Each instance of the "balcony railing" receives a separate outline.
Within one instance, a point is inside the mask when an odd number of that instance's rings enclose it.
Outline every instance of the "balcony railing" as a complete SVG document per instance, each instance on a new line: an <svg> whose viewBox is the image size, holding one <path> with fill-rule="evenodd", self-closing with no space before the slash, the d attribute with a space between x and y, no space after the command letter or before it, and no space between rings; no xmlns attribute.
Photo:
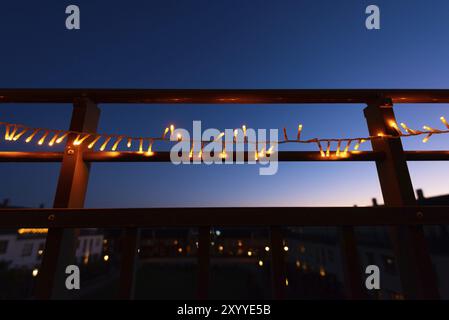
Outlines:
<svg viewBox="0 0 449 320"><path fill-rule="evenodd" d="M149 227L199 227L198 252L198 298L207 299L209 282L209 261L210 227L215 226L262 226L271 228L271 254L273 298L284 299L285 270L282 231L282 226L336 226L340 228L343 266L348 298L358 299L365 297L353 226L388 226L398 264L404 294L407 299L430 299L439 297L437 281L426 245L422 225L449 224L449 207L429 207L417 206L406 161L449 161L449 151L404 151L400 139L379 139L371 142L373 151L354 153L344 158L322 157L316 152L283 151L278 154L278 161L375 161L384 200L384 207L228 208L83 209L89 174L89 162L170 162L168 152L158 152L152 157L144 157L133 152L95 152L86 150L83 146L73 146L74 136L69 136L64 152L0 152L0 162L61 162L61 167L53 209L0 209L0 228L38 227L49 228L44 255L34 296L39 299L58 298L62 293L64 269L74 258L76 234L73 228L124 228L120 280L120 298L132 298L135 256L138 240L138 228ZM337 104L367 104L364 111L370 134L375 136L379 131L395 135L388 123L395 120L393 105L411 103L449 103L449 90L193 90L69 89L0 89L0 103L74 103L70 127L71 131L95 132L100 114L97 104L127 103L162 104L307 104L316 103Z"/></svg>

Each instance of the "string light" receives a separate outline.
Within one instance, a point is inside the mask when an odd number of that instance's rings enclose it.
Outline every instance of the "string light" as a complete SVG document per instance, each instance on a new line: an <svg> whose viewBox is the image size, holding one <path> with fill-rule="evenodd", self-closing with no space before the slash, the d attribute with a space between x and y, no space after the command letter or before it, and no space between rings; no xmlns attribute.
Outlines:
<svg viewBox="0 0 449 320"><path fill-rule="evenodd" d="M325 154L323 150L320 142L318 140L317 143L321 157L325 157Z"/></svg>
<svg viewBox="0 0 449 320"><path fill-rule="evenodd" d="M66 133L56 140L57 145L58 144L62 142L69 134L69 132Z"/></svg>
<svg viewBox="0 0 449 320"><path fill-rule="evenodd" d="M298 127L297 140L299 141L300 139L303 126L302 124L299 124Z"/></svg>
<svg viewBox="0 0 449 320"><path fill-rule="evenodd" d="M80 139L81 135L78 135L74 141L73 144L75 146L81 145L85 140L91 136L90 134L86 134L85 136Z"/></svg>
<svg viewBox="0 0 449 320"><path fill-rule="evenodd" d="M424 129L432 133L441 132L441 130L435 129L428 126L423 126Z"/></svg>
<svg viewBox="0 0 449 320"><path fill-rule="evenodd" d="M31 142L35 135L40 131L39 129L35 129L34 132L24 141L27 143Z"/></svg>
<svg viewBox="0 0 449 320"><path fill-rule="evenodd" d="M10 134L10 125L6 125L5 134L4 138L7 142L9 140Z"/></svg>
<svg viewBox="0 0 449 320"><path fill-rule="evenodd" d="M336 156L339 157L340 155L341 141L342 140L339 140L337 146Z"/></svg>
<svg viewBox="0 0 449 320"><path fill-rule="evenodd" d="M97 136L88 146L89 149L92 149L97 142L101 137L102 136Z"/></svg>
<svg viewBox="0 0 449 320"><path fill-rule="evenodd" d="M425 131L414 130L410 128L404 123L400 123L401 130L395 121L390 121L389 124L395 131L397 135L386 134L382 132L375 136L369 136L364 138L324 139L317 139L301 140L301 136L303 128L302 124L298 125L297 140L288 140L287 128L283 128L284 140L280 141L265 141L265 143L270 143L271 147L266 151L264 147L259 153L257 146L260 142L248 141L247 136L247 129L246 125L242 125L242 129L244 136L244 142L250 144L256 144L256 149L253 157L256 161L263 157L272 153L274 143L282 144L285 143L316 143L318 147L321 157L330 157L332 143L336 142L336 149L335 153L336 157L347 156L352 144L352 141L356 141L353 151L357 151L362 143L368 140L371 141L376 139L385 138L389 139L407 137L418 135L425 135L422 141L426 143L433 134L449 134L449 125L445 118L441 115L440 120L447 130L436 129L428 126L423 126ZM31 142L39 132L44 132L36 144L43 145L50 134L53 136L48 143L48 147L60 143L71 134L77 135L72 145L80 145L92 136L90 133L39 128L32 128L17 124L0 122L0 126L5 126L5 132L4 139L8 141L17 141L28 132L32 132L24 141L27 143ZM121 135L107 135L105 134L95 135L95 139L87 146L91 150L101 138L105 138L104 143L100 146L100 151L104 151L111 140L116 139L111 149L114 152L119 148L120 142L126 139L128 148L132 147L132 140L139 140L139 144L138 153L144 153L143 146L143 140L148 141L152 145L155 140L170 141L165 137L169 132L174 133L175 127L173 124L165 129L162 139L149 137L139 138ZM201 147L198 156L201 160L204 144L212 141L203 141L199 140ZM239 129L234 129L234 142L237 143ZM215 139L215 142L225 135L224 132L220 132ZM193 158L195 149L191 146L189 157ZM226 148L225 144L223 150L219 156L226 157ZM321 142L327 142L326 151L322 147ZM182 135L178 133L177 140L182 141ZM345 148L342 148L342 142L347 141ZM148 149L153 153L152 146L148 145ZM195 140L191 140L192 145Z"/></svg>
<svg viewBox="0 0 449 320"><path fill-rule="evenodd" d="M49 146L53 146L58 136L58 132L56 132L48 144Z"/></svg>
<svg viewBox="0 0 449 320"><path fill-rule="evenodd" d="M408 127L405 123L401 123L401 127L409 134L415 135L418 134L418 131L413 130Z"/></svg>
<svg viewBox="0 0 449 320"><path fill-rule="evenodd" d="M38 140L38 145L42 145L44 142L47 136L49 135L49 131L46 131L39 141Z"/></svg>
<svg viewBox="0 0 449 320"><path fill-rule="evenodd" d="M18 129L17 125L16 127L15 125L14 128L11 134L9 135L8 140L11 141L13 140L14 136L16 133Z"/></svg>
<svg viewBox="0 0 449 320"><path fill-rule="evenodd" d="M429 133L422 141L423 143L427 143L430 138L432 135L432 133Z"/></svg>
<svg viewBox="0 0 449 320"><path fill-rule="evenodd" d="M441 121L446 127L447 128L449 129L449 125L444 116L441 116L440 119Z"/></svg>
<svg viewBox="0 0 449 320"><path fill-rule="evenodd" d="M111 150L113 151L117 151L116 150L120 142L122 141L123 137L119 136L121 137L117 138L117 139L113 146Z"/></svg>
<svg viewBox="0 0 449 320"><path fill-rule="evenodd" d="M392 121L391 120L390 125L396 132L399 136L402 136L403 134L401 130L399 128L396 122Z"/></svg>
<svg viewBox="0 0 449 320"><path fill-rule="evenodd" d="M354 149L356 152L359 148L362 142L362 139L359 139L354 147Z"/></svg>
<svg viewBox="0 0 449 320"><path fill-rule="evenodd" d="M345 148L343 152L343 155L346 156L350 147L350 146L352 142L352 140L348 140L348 141Z"/></svg>
<svg viewBox="0 0 449 320"><path fill-rule="evenodd" d="M101 146L100 149L100 151L104 151L107 145L111 139L111 137L108 137Z"/></svg>
<svg viewBox="0 0 449 320"><path fill-rule="evenodd" d="M25 129L18 134L13 137L13 141L16 141L29 130Z"/></svg>
<svg viewBox="0 0 449 320"><path fill-rule="evenodd" d="M143 153L143 140L141 137L139 140L139 153Z"/></svg>
<svg viewBox="0 0 449 320"><path fill-rule="evenodd" d="M151 141L150 140L148 149L146 153L147 156L151 156L154 155L154 152L152 151L153 141Z"/></svg>
<svg viewBox="0 0 449 320"><path fill-rule="evenodd" d="M165 139L166 135L169 131L170 130L168 126L167 129L166 127L162 136L162 139Z"/></svg>
<svg viewBox="0 0 449 320"><path fill-rule="evenodd" d="M326 151L326 157L329 157L330 155L330 149L331 143L332 142L328 141Z"/></svg>

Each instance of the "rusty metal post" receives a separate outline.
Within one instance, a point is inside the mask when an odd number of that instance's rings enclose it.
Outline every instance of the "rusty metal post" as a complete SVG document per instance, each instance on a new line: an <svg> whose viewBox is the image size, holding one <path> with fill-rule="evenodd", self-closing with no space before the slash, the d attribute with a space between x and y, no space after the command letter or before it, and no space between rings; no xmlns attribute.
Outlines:
<svg viewBox="0 0 449 320"><path fill-rule="evenodd" d="M436 277L426 243L422 226L399 226L390 228L390 233L399 268L401 281L404 294L407 299L437 299L439 296ZM416 200L401 141L400 139L390 139L380 138L371 141L373 151L385 152L385 159L376 161L377 169L385 205L390 206L405 206L416 205ZM391 100L383 99L383 100L370 102L364 110L369 129L370 135L375 136L382 134L397 135L398 133L390 125L396 122Z"/></svg>
<svg viewBox="0 0 449 320"><path fill-rule="evenodd" d="M273 298L279 300L285 299L286 271L285 258L283 240L281 227L275 226L270 227L271 256L271 262L272 284L272 290Z"/></svg>
<svg viewBox="0 0 449 320"><path fill-rule="evenodd" d="M139 229L135 228L127 228L123 230L122 241L120 274L119 297L121 299L133 299L134 295L135 274L137 255L138 246L139 240Z"/></svg>
<svg viewBox="0 0 449 320"><path fill-rule="evenodd" d="M35 297L38 299L65 298L70 297L71 292L65 288L65 278L66 280L65 268L69 265L75 263L75 257L77 238L79 233L77 229L72 229L50 228L48 231L44 253L38 276L35 292ZM90 164L83 161L82 153L86 146L86 142L80 146L74 146L73 142L76 136L72 133L67 140L63 158L56 192L54 202L54 208L83 208L88 183ZM74 104L70 126L70 130L75 131L79 131L92 133L96 132L100 111L96 104L86 98L74 99Z"/></svg>
<svg viewBox="0 0 449 320"><path fill-rule="evenodd" d="M345 282L346 295L348 299L365 299L366 297L363 287L364 282L362 281L361 272L361 265L360 265L357 247L354 231L354 227L350 226L344 226L339 228L340 230L340 244L344 278Z"/></svg>
<svg viewBox="0 0 449 320"><path fill-rule="evenodd" d="M198 284L197 293L198 299L208 299L209 284L210 270L209 271L210 263L210 240L211 242L210 233L210 227L199 227L198 246Z"/></svg>

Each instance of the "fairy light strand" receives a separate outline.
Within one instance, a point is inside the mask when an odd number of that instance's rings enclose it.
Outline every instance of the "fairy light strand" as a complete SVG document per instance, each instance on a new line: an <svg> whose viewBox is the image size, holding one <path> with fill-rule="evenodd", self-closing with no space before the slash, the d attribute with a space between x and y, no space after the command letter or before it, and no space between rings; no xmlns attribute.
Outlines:
<svg viewBox="0 0 449 320"><path fill-rule="evenodd" d="M51 147L62 142L71 134L75 135L73 142L73 146L81 146L85 141L90 141L88 148L92 150L101 138L105 139L98 150L102 151L106 151L109 142L114 141L112 147L109 147L111 151L117 151L121 141L127 141L126 146L130 150L133 140L138 140L138 152L148 155L154 155L153 147L154 141L160 141L167 142L172 141L175 128L173 124L169 125L163 132L162 137L135 137L123 135L105 134L94 134L82 132L57 130L44 128L33 128L18 124L0 122L0 126L5 128L4 141L20 141L22 137L26 137L23 141L28 144L36 137L38 137L37 144L42 146L50 135L51 139L46 145ZM376 136L345 138L329 138L301 140L303 129L303 125L299 124L297 128L297 140L289 140L287 133L287 128L283 128L284 140L275 142L279 145L288 143L316 144L322 157L330 157L332 153L332 145L336 142L335 157L346 157L350 151L353 141L355 144L352 148L353 151L358 151L362 143L379 139L385 139L404 138L414 136L423 136L422 142L426 144L433 135L444 134L449 134L449 124L443 115L439 120L445 126L444 130L439 129L424 125L422 130L415 130L410 128L403 122L399 125L392 120L389 124L395 134L388 134L380 131ZM209 143L212 141L197 141L190 139L192 146L190 153L190 158L193 158L194 152L193 144L197 143L202 146L198 154L201 159L204 143ZM258 159L272 152L273 146L268 150L263 149L259 152L256 147L255 159ZM244 142L248 144L258 144L253 141L248 141L247 128L245 124L241 128L243 134ZM235 129L232 142L235 144L239 142L237 138L240 129ZM217 141L223 138L225 132L221 132L213 141ZM144 152L144 141L148 141L148 150ZM184 139L179 133L175 140L181 141ZM226 145L223 150L222 156L226 156ZM326 143L326 148L324 151L321 143ZM347 142L346 143L343 150L343 142ZM170 131L170 137L166 136ZM25 136L26 132L30 135ZM273 142L268 141L271 145Z"/></svg>

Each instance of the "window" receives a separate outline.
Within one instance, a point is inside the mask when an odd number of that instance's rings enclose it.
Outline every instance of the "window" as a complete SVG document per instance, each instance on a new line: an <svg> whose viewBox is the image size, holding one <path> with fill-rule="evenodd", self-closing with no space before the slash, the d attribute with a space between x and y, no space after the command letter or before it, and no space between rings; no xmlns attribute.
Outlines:
<svg viewBox="0 0 449 320"><path fill-rule="evenodd" d="M24 257L31 256L33 249L33 243L25 243L22 250L22 257Z"/></svg>
<svg viewBox="0 0 449 320"><path fill-rule="evenodd" d="M7 250L8 245L8 241L6 240L1 240L0 243L0 255L5 254Z"/></svg>

